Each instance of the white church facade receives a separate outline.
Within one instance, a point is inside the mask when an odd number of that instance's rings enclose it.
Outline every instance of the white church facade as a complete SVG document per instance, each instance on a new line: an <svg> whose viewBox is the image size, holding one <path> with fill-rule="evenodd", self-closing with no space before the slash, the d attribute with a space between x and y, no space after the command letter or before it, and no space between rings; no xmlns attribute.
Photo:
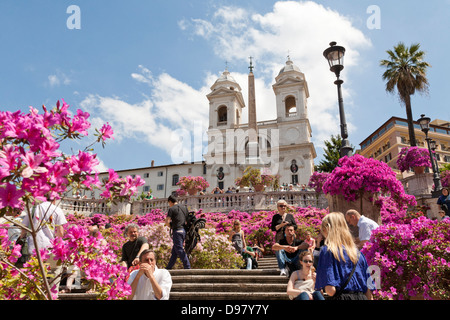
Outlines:
<svg viewBox="0 0 450 320"><path fill-rule="evenodd" d="M209 183L208 193L217 186L223 189L235 186L235 179L241 177L248 166L259 168L267 172L280 175L280 184L307 184L314 169L315 148L311 140L312 133L308 116L308 102L309 92L305 76L289 57L285 65L281 68L272 86L276 99L276 119L257 122L257 93L255 89L252 61L250 65L247 100L243 96L241 87L226 69L210 88L210 92L206 97L209 102L208 148L203 161L156 166L152 163L151 167L139 168L116 171L120 176L139 175L146 181L145 185L140 188L139 193L151 191L156 198L167 197L178 189L177 183L179 178L186 175L203 176ZM244 107L248 109L248 120L242 117ZM99 178L106 178L108 173L101 173ZM93 195L96 199L98 194Z"/></svg>

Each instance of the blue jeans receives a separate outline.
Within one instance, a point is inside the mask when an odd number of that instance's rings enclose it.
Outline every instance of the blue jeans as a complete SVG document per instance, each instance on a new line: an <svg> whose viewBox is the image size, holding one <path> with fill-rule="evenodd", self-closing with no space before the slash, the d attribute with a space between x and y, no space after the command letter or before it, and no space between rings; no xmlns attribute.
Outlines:
<svg viewBox="0 0 450 320"><path fill-rule="evenodd" d="M320 291L315 291L312 293L313 299L314 300L325 300L323 296ZM306 292L302 292L301 294L297 296L294 300L309 300L309 296Z"/></svg>
<svg viewBox="0 0 450 320"><path fill-rule="evenodd" d="M177 258L179 257L182 262L185 269L190 269L190 263L187 255L184 249L184 242L186 234L184 228L179 228L181 229L173 230L173 245L171 253L171 256L167 266L166 269L172 269L175 263Z"/></svg>
<svg viewBox="0 0 450 320"><path fill-rule="evenodd" d="M286 264L290 265L295 268L295 270L299 269L299 253L302 251L300 250L297 251L295 256L292 258L287 257L286 252L283 250L276 250L275 253L277 259L279 270L284 269L286 268Z"/></svg>

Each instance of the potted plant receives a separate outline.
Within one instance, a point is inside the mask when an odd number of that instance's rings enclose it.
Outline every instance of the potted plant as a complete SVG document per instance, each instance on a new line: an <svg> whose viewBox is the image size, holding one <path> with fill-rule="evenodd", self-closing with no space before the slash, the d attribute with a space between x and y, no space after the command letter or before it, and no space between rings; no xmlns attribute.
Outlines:
<svg viewBox="0 0 450 320"><path fill-rule="evenodd" d="M186 191L191 195L195 195L198 191L201 191L209 187L209 183L202 177L200 176L185 176L181 178L177 184L177 185L181 187L179 188Z"/></svg>
<svg viewBox="0 0 450 320"><path fill-rule="evenodd" d="M262 173L260 169L254 168L250 166L244 170L244 175L240 178L236 179L240 186L252 186L257 192L262 191L266 187L273 186L271 187L275 188L279 187L279 176L266 173Z"/></svg>
<svg viewBox="0 0 450 320"><path fill-rule="evenodd" d="M397 163L398 168L401 172L406 171L410 169L414 170L417 175L424 172L425 167L431 167L430 156L429 152L427 149L416 147L406 147L402 148L398 156Z"/></svg>

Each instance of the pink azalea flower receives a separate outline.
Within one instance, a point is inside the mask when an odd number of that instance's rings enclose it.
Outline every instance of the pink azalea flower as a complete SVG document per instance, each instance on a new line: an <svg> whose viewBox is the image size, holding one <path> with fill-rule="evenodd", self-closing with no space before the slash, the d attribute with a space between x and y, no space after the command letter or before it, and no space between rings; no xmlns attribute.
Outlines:
<svg viewBox="0 0 450 320"><path fill-rule="evenodd" d="M103 141L107 140L105 139L110 139L110 138L114 139L113 135L113 131L111 127L107 121L106 125L105 123L100 130L100 136Z"/></svg>
<svg viewBox="0 0 450 320"><path fill-rule="evenodd" d="M5 207L18 208L22 208L21 207L23 203L21 198L25 194L22 190L18 190L16 186L14 184L8 183L7 183L5 188L0 187L0 207L4 208Z"/></svg>

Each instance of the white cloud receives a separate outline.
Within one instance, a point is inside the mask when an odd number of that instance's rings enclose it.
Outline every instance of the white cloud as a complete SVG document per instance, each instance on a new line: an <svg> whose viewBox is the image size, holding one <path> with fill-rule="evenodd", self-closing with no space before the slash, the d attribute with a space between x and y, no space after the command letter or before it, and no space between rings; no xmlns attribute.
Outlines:
<svg viewBox="0 0 450 320"><path fill-rule="evenodd" d="M109 169L108 168L102 160L98 158L98 155L97 157L98 162L99 160L99 164L94 168L99 172L105 172Z"/></svg>
<svg viewBox="0 0 450 320"><path fill-rule="evenodd" d="M132 138L141 140L160 148L173 157L173 162L180 162L186 160L201 160L201 156L191 159L191 138L193 138L193 131L195 127L201 126L206 130L208 123L208 109L205 105L207 86L197 90L165 73L155 78L147 68L140 66L140 73L132 73L132 78L139 82L148 84L150 89L150 95L140 103L131 104L116 97L104 97L92 94L86 97L80 104L82 109L99 116L93 116L91 120L93 127L97 127L108 121L113 128L115 139L120 142L123 138Z"/></svg>
<svg viewBox="0 0 450 320"><path fill-rule="evenodd" d="M330 135L340 133L336 87L333 83L336 77L329 70L328 65L322 54L332 40L346 47L345 66L342 76L348 84L351 80L351 71L359 62L359 51L372 45L361 31L352 26L351 20L337 12L311 1L279 1L274 4L272 11L265 14L253 14L237 7L223 7L217 10L211 21L196 19L182 21L183 29L201 36L212 44L216 55L229 61L247 62L249 56L254 56L255 72L257 80L257 93L256 93L258 120L272 119L275 107L273 92L270 87L289 54L291 59L304 73L309 86L310 96L308 101L309 117L313 131L313 139L317 147L323 146L323 140L329 139ZM351 109L351 92L343 85L344 102L347 106L346 113ZM244 88L247 80L235 75L236 79ZM356 124L348 123L349 129L355 128ZM258 88L258 79L263 81ZM268 105L267 98L274 103ZM349 113L347 121L353 119Z"/></svg>
<svg viewBox="0 0 450 320"><path fill-rule="evenodd" d="M47 84L51 87L56 87L61 85L61 84L65 85L69 85L71 83L71 79L64 73L57 69L56 74L52 74L48 76L48 80Z"/></svg>
<svg viewBox="0 0 450 320"><path fill-rule="evenodd" d="M347 84L351 79L351 69L358 65L359 50L372 45L361 31L352 26L351 21L338 13L313 2L282 1L275 3L272 11L264 14L253 14L239 7L219 7L209 20L196 18L179 21L178 26L190 36L193 34L208 41L212 45L216 55L235 64L242 62L248 63L248 57L253 55L255 68L257 121L276 119L275 100L272 85L279 70L283 67L289 51L290 57L306 76L310 94L308 102L309 117L313 132L313 140L317 149L323 146L323 140L328 140L332 134L340 133L336 88L334 84L335 76L330 72L326 61L322 54L330 41L335 41L346 47L345 68L342 74ZM100 123L109 122L114 129L116 141L126 137L137 138L162 149L171 156L173 161L191 160L191 138L195 129L201 127L204 133L208 126L209 110L206 98L210 87L219 76L217 70L212 74L205 74L202 88L194 88L166 73L155 76L145 66L139 66L139 72L130 74L133 79L149 86L150 92L141 103L131 104L116 97L103 97L94 94L85 98L81 105L86 111L94 111L102 117L93 120ZM247 74L230 70L232 75L240 85L247 104ZM351 106L352 92L343 85L344 101ZM247 108L244 108L243 120L247 118ZM348 123L349 129L355 128L355 124ZM202 156L197 154L195 160L200 160ZM195 148L199 151L197 139ZM350 113L346 120L352 119Z"/></svg>

